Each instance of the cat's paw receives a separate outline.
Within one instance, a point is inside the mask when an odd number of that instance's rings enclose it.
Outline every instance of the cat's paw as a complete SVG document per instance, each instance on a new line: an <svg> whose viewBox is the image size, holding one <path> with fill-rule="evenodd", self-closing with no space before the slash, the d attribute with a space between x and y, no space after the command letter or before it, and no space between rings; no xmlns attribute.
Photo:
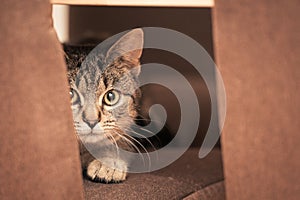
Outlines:
<svg viewBox="0 0 300 200"><path fill-rule="evenodd" d="M112 165L109 166L109 167L103 164L99 161L98 160L94 160L88 165L87 170L87 176L94 181L100 182L111 183L116 183L124 181L126 178L127 172L126 174L127 167L126 163L120 162L116 163L116 161L112 161ZM118 164L118 167L116 167L116 164Z"/></svg>

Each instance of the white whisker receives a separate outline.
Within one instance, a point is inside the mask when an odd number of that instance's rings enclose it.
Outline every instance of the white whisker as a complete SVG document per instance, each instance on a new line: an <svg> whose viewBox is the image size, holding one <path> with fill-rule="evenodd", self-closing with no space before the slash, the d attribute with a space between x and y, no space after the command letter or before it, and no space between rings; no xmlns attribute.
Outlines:
<svg viewBox="0 0 300 200"><path fill-rule="evenodd" d="M105 132L103 133L113 140L114 145L115 143L117 153L117 157L119 160L119 147L115 139L111 133Z"/></svg>
<svg viewBox="0 0 300 200"><path fill-rule="evenodd" d="M132 125L135 127L150 134L151 135L153 135L150 137L155 137L158 141L160 144L161 142L160 138L156 135L156 134L149 130L144 128L137 125Z"/></svg>
<svg viewBox="0 0 300 200"><path fill-rule="evenodd" d="M131 141L127 138L119 133L116 132L117 135L118 133L118 137L119 136L123 139L128 143L129 143L130 146L131 144L141 157L143 161L144 166L145 165L145 161L143 156L141 152L138 147L134 144L131 142L133 141Z"/></svg>
<svg viewBox="0 0 300 200"><path fill-rule="evenodd" d="M157 150L151 141L145 136L137 132L130 128L129 129L125 129L125 130L134 134L146 140L151 146L155 151Z"/></svg>
<svg viewBox="0 0 300 200"><path fill-rule="evenodd" d="M149 143L154 150L156 154L156 159L158 162L158 154L157 150L153 144L147 137L142 135L142 134L137 133L137 132L131 129L130 131L130 129L126 129L126 130L143 138Z"/></svg>
<svg viewBox="0 0 300 200"><path fill-rule="evenodd" d="M149 169L151 169L151 160L150 155L146 148L137 140L133 137L129 136L131 135L126 134L125 136L129 137L131 139L141 146L145 152L148 158L149 162Z"/></svg>

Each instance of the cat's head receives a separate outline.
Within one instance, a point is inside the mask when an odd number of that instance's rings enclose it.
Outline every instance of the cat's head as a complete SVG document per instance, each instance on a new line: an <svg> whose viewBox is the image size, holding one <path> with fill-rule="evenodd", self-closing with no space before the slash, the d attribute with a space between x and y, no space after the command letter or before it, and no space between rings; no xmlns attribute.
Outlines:
<svg viewBox="0 0 300 200"><path fill-rule="evenodd" d="M74 123L77 134L81 136L87 136L90 142L97 142L103 138L110 138L112 137L116 140L123 137L124 132L130 131L130 125L134 123L134 120L137 115L137 104L139 96L139 92L136 88L138 83L138 76L140 72L140 59L143 47L143 33L142 29L134 29L123 36L111 45L106 51L100 52L95 51L98 58L87 58L91 61L86 61L81 65L85 65L81 69L72 71L73 75L70 81L71 93L70 91Z"/></svg>

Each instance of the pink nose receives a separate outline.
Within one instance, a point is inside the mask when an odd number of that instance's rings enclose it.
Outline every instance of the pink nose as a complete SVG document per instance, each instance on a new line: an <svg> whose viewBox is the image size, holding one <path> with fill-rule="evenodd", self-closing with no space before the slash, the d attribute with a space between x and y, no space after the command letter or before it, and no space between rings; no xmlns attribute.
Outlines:
<svg viewBox="0 0 300 200"><path fill-rule="evenodd" d="M91 115L93 114L87 115L89 113L84 112L82 116L83 121L92 129L95 127L100 120L100 117L98 113L98 117L96 114Z"/></svg>
<svg viewBox="0 0 300 200"><path fill-rule="evenodd" d="M100 120L95 120L91 121L83 119L84 122L92 129L96 126L99 121Z"/></svg>

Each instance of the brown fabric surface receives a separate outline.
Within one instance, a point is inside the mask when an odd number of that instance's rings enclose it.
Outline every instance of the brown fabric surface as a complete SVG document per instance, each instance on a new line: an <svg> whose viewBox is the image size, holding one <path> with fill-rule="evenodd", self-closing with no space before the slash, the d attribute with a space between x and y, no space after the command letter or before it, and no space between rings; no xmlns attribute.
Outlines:
<svg viewBox="0 0 300 200"><path fill-rule="evenodd" d="M300 199L300 161L299 157L300 147L299 121L300 117L300 95L299 91L300 83L300 56L300 28L299 24L300 14L300 0L282 1L255 1L247 0L242 2L237 0L217 0L214 12L214 31L217 63L224 79L227 93L227 117L222 138L222 146L225 174L227 199Z"/></svg>
<svg viewBox="0 0 300 200"><path fill-rule="evenodd" d="M0 11L0 53L1 57L0 90L1 107L0 120L0 199L82 199L82 184L77 146L73 131L72 116L69 104L66 73L62 52L51 23L51 8L49 2L36 0L24 1L11 0L1 2Z"/></svg>
<svg viewBox="0 0 300 200"><path fill-rule="evenodd" d="M225 195L224 182L222 181L208 186L200 190L199 190L183 199L184 200L201 200L205 199L210 200L223 200L225 199Z"/></svg>
<svg viewBox="0 0 300 200"><path fill-rule="evenodd" d="M125 182L118 184L109 184L95 183L84 179L84 187L86 199L118 199L122 200L127 199L181 199L211 184L219 182L223 180L221 153L218 149L213 150L208 156L203 159L198 159L198 148L192 148L185 153L181 158L166 168L151 173L135 174L130 174ZM220 193L220 195L224 195L224 193ZM215 191L219 193L219 190Z"/></svg>

